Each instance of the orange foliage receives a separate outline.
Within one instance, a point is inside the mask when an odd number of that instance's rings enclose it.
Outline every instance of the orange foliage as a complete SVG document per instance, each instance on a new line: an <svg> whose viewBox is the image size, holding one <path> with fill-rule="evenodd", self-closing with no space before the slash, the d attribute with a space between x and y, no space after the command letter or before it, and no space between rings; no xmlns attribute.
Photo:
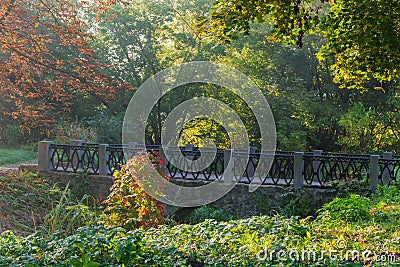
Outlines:
<svg viewBox="0 0 400 267"><path fill-rule="evenodd" d="M74 5L68 0L1 0L0 5L0 112L21 123L25 131L35 128L40 128L47 131L57 118L69 113L75 98L81 95L89 95L98 97L105 100L113 97L117 89L126 88L119 84L113 84L102 75L101 69L105 67L96 60L86 41L92 37L84 31L88 26L78 17L78 10L84 7L85 2L81 1Z"/></svg>
<svg viewBox="0 0 400 267"><path fill-rule="evenodd" d="M122 166L121 171L114 173L114 182L109 195L103 203L106 205L105 211L106 215L105 220L106 225L124 227L128 229L152 227L156 227L164 223L164 212L163 205L150 195L139 185L138 181L149 183L153 186L161 186L158 184L152 184L155 173L157 172L161 175L164 175L165 164L157 152L153 152L154 156L142 151L127 162L127 164ZM151 163L147 162L150 156ZM161 192L161 187L157 190Z"/></svg>

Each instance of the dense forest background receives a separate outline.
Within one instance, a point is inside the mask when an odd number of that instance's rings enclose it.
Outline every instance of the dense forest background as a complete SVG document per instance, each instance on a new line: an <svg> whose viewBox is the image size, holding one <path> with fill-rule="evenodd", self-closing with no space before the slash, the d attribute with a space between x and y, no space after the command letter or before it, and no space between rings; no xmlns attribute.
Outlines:
<svg viewBox="0 0 400 267"><path fill-rule="evenodd" d="M39 140L46 139L67 142L71 139L84 139L91 142L120 143L122 122L126 108L136 89L151 76L168 67L190 61L209 61L225 64L243 72L259 86L271 106L276 122L278 149L304 151L322 149L326 151L357 152L389 151L398 152L400 148L400 122L399 67L389 65L399 63L399 6L390 7L391 1L362 1L379 3L381 9L374 7L372 11L381 10L379 14L363 19L368 23L347 25L335 29L336 16L343 15L344 9L339 10L338 3L352 7L351 14L367 14L365 7L353 6L347 0L328 3L321 1L270 1L273 8L260 15L253 10L245 13L246 1L233 1L238 5L225 9L230 1L190 0L138 0L130 2L58 0L7 0L0 3L0 112L0 143L4 146L34 145ZM147 126L147 140L149 144L159 144L162 124L169 112L180 103L193 97L206 96L215 98L227 104L236 111L245 123L252 145L258 146L260 138L256 120L245 103L227 89L205 84L190 84L165 95L153 110ZM180 142L198 144L202 138L211 138L221 147L229 146L229 141L221 125L211 120L199 119L186 124ZM382 20L379 32L384 33L388 40L370 40L363 32L370 33L377 29L368 27L377 23L373 19L385 13L386 7L394 13L386 16L388 21ZM347 55L353 53L353 58L344 60L340 50L341 38L336 29L349 28L353 35L346 35L349 41L343 42ZM367 48L389 61L380 61L362 54ZM351 43L358 38L368 43L368 47L358 51L361 42ZM252 11L255 17L243 18L239 17ZM394 24L395 34L384 28ZM287 5L289 11L277 9L281 5ZM312 18L306 10L315 12ZM241 11L229 18L236 9ZM285 17L293 19L285 24ZM388 56L385 51L396 51ZM358 28L362 35L356 36ZM326 23L318 25L317 20ZM298 21L299 14L304 17Z"/></svg>

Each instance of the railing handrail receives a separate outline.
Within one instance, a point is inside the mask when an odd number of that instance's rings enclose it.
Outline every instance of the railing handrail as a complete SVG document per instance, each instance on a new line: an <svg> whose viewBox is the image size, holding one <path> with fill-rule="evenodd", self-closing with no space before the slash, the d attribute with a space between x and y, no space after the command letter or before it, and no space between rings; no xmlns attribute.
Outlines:
<svg viewBox="0 0 400 267"><path fill-rule="evenodd" d="M175 157L178 152L182 153L186 160L187 169L183 170L176 167L165 158L167 170L172 178L210 181L220 179L225 169L225 159L227 155L233 156L237 162L233 165L233 179L241 183L251 183L258 179L263 184L310 186L324 187L335 181L346 181L350 179L367 180L372 188L376 187L376 183L389 184L397 181L400 176L400 158L387 152L382 155L350 154L331 152L326 152L319 150L312 152L302 152L275 150L277 151L267 151L257 150L254 146L247 150L217 149L216 158L212 159L212 165L201 171L193 171L197 160L202 154L199 147L189 146L165 147L168 155ZM82 140L76 140L68 144L59 144L49 141L39 142L39 170L45 171L50 170L69 172L88 171L93 174L110 175L127 161L124 152L128 152L134 155L137 151L145 149L149 151L161 151L161 145L127 144L100 144L88 143ZM262 159L274 156L268 174L262 178L257 170ZM239 165L246 169L242 177L234 171ZM216 151L212 148L203 148L207 150ZM248 162L244 162L247 157Z"/></svg>

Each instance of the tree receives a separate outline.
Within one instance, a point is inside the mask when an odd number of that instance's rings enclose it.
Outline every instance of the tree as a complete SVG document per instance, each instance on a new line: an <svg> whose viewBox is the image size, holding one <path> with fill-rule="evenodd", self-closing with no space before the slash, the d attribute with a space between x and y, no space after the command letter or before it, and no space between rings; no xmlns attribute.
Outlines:
<svg viewBox="0 0 400 267"><path fill-rule="evenodd" d="M161 70L183 62L198 60L209 60L212 48L211 44L200 40L196 28L192 26L199 12L204 15L208 8L203 7L208 4L204 0L188 1L184 0L174 1L165 0L161 1L149 0L150 1L139 0L129 4L121 3L110 7L108 11L99 15L101 22L96 23L97 15L93 14L88 17L93 24L94 38L90 43L100 61L106 64L115 66L114 68L106 71L107 78L128 83L134 87L139 87L149 78ZM195 90L192 86L187 86L179 93L165 95L157 104L148 120L147 137L148 143L161 143L161 135L162 123L169 111L184 99L185 100L192 98ZM127 106L131 97L125 95L118 98L118 102L124 110Z"/></svg>
<svg viewBox="0 0 400 267"><path fill-rule="evenodd" d="M368 85L380 89L387 89L392 86L392 81L397 81L400 77L400 7L397 0L367 0L363 1L343 0L329 1L329 6L326 0L313 1L309 0L274 0L268 1L228 0L217 0L210 15L200 20L198 25L202 33L209 33L221 40L230 41L238 37L240 33L249 34L252 22L260 22L271 23L274 29L269 39L289 43L296 43L299 47L303 47L303 37L308 33L321 32L326 40L326 44L319 52L320 60L332 55L335 60L331 66L335 76L333 81L340 83L342 87L362 89L366 87L369 80L375 80L380 83Z"/></svg>
<svg viewBox="0 0 400 267"><path fill-rule="evenodd" d="M79 17L79 13L85 6L85 2L75 2L67 0L5 0L0 2L0 92L1 96L0 107L1 112L6 115L5 120L18 122L25 133L44 135L51 131L51 127L55 122L64 118L73 108L75 99L92 96L97 98L106 105L108 98L112 98L118 86L110 82L101 72L104 66L95 59L92 49L88 48L87 41L91 36L86 31L87 27L84 21Z"/></svg>

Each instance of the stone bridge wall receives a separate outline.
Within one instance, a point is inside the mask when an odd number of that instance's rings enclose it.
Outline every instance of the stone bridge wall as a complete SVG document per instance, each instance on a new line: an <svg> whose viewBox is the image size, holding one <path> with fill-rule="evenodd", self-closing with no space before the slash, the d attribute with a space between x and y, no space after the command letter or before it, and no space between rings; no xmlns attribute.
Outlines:
<svg viewBox="0 0 400 267"><path fill-rule="evenodd" d="M246 184L237 184L229 193L212 204L212 205L222 209L237 217L246 217L259 214L262 212L269 212L278 211L290 201L293 201L295 197L300 197L302 203L299 204L314 211L325 203L330 201L335 196L332 192L326 189L316 188L304 188L296 194L294 194L292 188L280 186L271 186L265 185L261 186L254 192L250 193ZM113 182L111 176L87 175L69 173L53 172L39 172L40 177L50 181L65 186L69 181L70 187L73 191L81 193L84 192L92 195L100 200L104 200L107 196L110 188ZM198 186L200 182L190 182L179 180L179 183L188 186ZM176 207L167 206L165 210L169 214L178 211Z"/></svg>

